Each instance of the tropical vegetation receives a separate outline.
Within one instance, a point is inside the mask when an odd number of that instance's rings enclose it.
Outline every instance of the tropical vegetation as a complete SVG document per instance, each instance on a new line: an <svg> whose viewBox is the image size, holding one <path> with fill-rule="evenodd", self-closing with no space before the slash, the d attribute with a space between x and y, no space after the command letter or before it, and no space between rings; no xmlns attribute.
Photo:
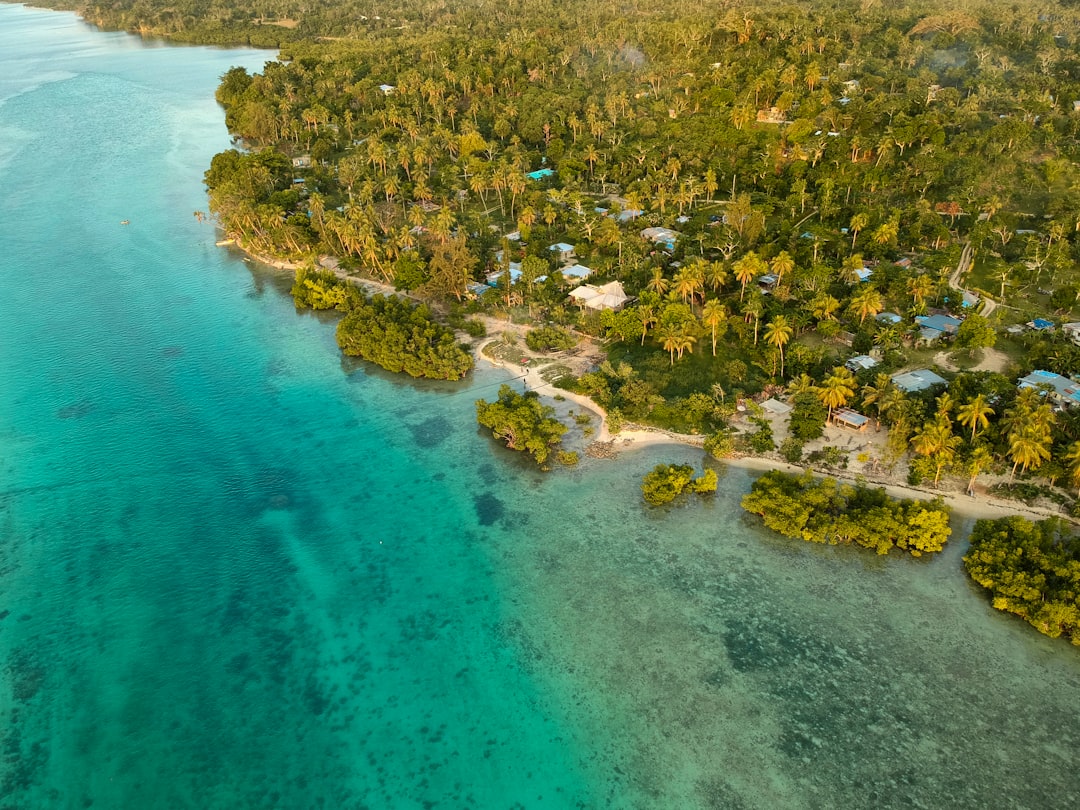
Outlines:
<svg viewBox="0 0 1080 810"><path fill-rule="evenodd" d="M1057 518L1034 522L1018 516L982 521L976 523L970 538L970 550L964 558L966 570L973 580L990 592L994 608L1018 615L1041 632L1055 638L1063 636L1080 646L1080 540L1073 529Z"/></svg>
<svg viewBox="0 0 1080 810"><path fill-rule="evenodd" d="M497 401L489 402L482 399L476 402L477 420L480 425L490 429L494 437L503 441L508 448L528 454L542 467L551 454L559 445L568 428L554 416L554 408L541 402L538 394L532 390L521 395L507 385L500 385ZM577 461L576 456L572 454L566 457L571 464Z"/></svg>
<svg viewBox="0 0 1080 810"><path fill-rule="evenodd" d="M756 480L742 502L744 509L763 518L764 525L785 536L820 543L854 543L884 555L896 547L915 556L941 551L951 532L948 522L948 511L940 499L928 502L890 498L883 489L840 483L831 478L816 478L808 472L800 476L772 470Z"/></svg>

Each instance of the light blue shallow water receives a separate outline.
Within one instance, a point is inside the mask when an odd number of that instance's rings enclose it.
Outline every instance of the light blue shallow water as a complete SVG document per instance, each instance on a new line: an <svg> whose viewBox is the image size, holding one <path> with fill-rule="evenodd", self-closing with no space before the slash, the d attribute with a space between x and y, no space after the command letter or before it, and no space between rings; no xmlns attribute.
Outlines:
<svg viewBox="0 0 1080 810"><path fill-rule="evenodd" d="M501 374L482 369L465 385L419 385L341 361L330 321L294 313L282 275L257 269L214 246L214 231L191 215L205 206L200 173L229 141L212 96L217 77L235 63L257 69L265 53L160 47L86 28L71 16L0 5L0 713L0 808L845 807L1065 807L1080 804L1080 655L991 610L962 577L959 542L936 561L911 561L795 544L761 533L737 508L750 476L728 470L716 499L657 513L643 509L637 489L641 474L662 459L702 463L690 448L649 450L542 476L500 450L474 427L473 399L493 393Z"/></svg>

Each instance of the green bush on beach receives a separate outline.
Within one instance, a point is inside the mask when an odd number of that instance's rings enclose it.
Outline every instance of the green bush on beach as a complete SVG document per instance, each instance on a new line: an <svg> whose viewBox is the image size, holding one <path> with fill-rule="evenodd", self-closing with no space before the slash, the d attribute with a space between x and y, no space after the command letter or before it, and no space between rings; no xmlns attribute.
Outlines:
<svg viewBox="0 0 1080 810"><path fill-rule="evenodd" d="M340 322L337 329L337 342L345 354L364 358L394 372L404 371L412 376L439 379L459 379L473 367L473 357L456 342L453 332L435 321L426 305L415 306L395 297L376 296L357 303Z"/></svg>

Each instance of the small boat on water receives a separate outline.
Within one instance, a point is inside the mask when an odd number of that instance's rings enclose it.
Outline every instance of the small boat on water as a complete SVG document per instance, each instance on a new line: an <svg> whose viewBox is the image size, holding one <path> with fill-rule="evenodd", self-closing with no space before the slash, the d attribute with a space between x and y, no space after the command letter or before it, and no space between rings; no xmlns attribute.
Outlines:
<svg viewBox="0 0 1080 810"><path fill-rule="evenodd" d="M125 219L120 222L121 225L126 225L130 224L130 220L126 219Z"/></svg>

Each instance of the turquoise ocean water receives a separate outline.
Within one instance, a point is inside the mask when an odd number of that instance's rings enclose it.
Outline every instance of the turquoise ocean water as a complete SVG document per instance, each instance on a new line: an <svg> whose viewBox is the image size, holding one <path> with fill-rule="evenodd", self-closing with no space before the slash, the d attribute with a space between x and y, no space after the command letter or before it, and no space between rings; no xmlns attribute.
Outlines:
<svg viewBox="0 0 1080 810"><path fill-rule="evenodd" d="M235 63L258 69L266 53L154 46L128 36L97 32L68 15L0 5L0 808L499 808L1064 807L1080 805L1080 653L993 611L962 577L960 542L934 561L912 561L790 543L758 530L737 508L749 474L727 469L716 499L657 512L642 508L639 477L659 460L702 462L689 448L651 449L542 476L500 449L474 427L473 400L494 393L502 372L482 368L463 385L420 385L341 360L330 320L295 313L285 279L214 246L215 232L191 214L206 207L201 172L229 140L212 95L218 76Z"/></svg>

